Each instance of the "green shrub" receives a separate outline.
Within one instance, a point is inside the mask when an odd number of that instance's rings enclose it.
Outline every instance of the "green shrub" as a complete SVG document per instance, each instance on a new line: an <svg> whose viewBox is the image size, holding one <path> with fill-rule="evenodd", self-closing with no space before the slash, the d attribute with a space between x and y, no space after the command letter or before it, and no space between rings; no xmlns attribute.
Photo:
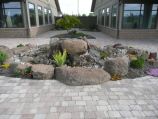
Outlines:
<svg viewBox="0 0 158 119"><path fill-rule="evenodd" d="M54 55L53 54L53 58L57 66L61 66L65 64L67 57L67 53L65 49L63 53L63 55L60 51Z"/></svg>
<svg viewBox="0 0 158 119"><path fill-rule="evenodd" d="M23 47L24 45L23 44L19 44L19 45L16 46L18 47Z"/></svg>
<svg viewBox="0 0 158 119"><path fill-rule="evenodd" d="M1 51L0 52L0 63L1 65L5 62L7 58L7 54Z"/></svg>
<svg viewBox="0 0 158 119"><path fill-rule="evenodd" d="M29 74L32 73L32 67L28 67L26 68L25 68L24 72L25 74Z"/></svg>
<svg viewBox="0 0 158 119"><path fill-rule="evenodd" d="M13 76L16 77L20 77L22 75L21 71L17 70L16 69L13 73Z"/></svg>
<svg viewBox="0 0 158 119"><path fill-rule="evenodd" d="M77 17L73 16L69 16L67 15L62 18L58 20L57 19L56 25L63 28L67 30L69 30L74 27L78 25L80 25L80 21Z"/></svg>
<svg viewBox="0 0 158 119"><path fill-rule="evenodd" d="M132 60L130 63L130 67L138 69L142 69L144 67L145 63L145 61L143 57L138 57L138 59L136 60Z"/></svg>
<svg viewBox="0 0 158 119"><path fill-rule="evenodd" d="M100 54L100 58L103 59L107 58L108 57L108 53L104 51L101 51Z"/></svg>

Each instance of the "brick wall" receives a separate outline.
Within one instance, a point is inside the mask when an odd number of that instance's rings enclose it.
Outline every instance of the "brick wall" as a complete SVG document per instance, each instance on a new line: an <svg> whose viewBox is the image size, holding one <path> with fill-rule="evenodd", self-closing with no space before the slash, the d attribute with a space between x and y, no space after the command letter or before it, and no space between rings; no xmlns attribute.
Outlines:
<svg viewBox="0 0 158 119"><path fill-rule="evenodd" d="M29 31L25 28L0 28L0 38L16 38L14 37L19 38L24 38L28 36L28 32L26 31Z"/></svg>
<svg viewBox="0 0 158 119"><path fill-rule="evenodd" d="M46 32L50 30L54 29L54 25L48 25L44 26L36 27L32 27L28 30L27 28L1 28L0 31L0 38L23 38L32 37L36 37L38 34Z"/></svg>
<svg viewBox="0 0 158 119"><path fill-rule="evenodd" d="M137 30L131 29L129 29L125 30L127 29L122 30L124 29L120 30L119 34L119 38L128 39L153 39L158 38L158 29L135 29Z"/></svg>
<svg viewBox="0 0 158 119"><path fill-rule="evenodd" d="M106 34L111 36L115 38L117 38L117 30L115 29L111 29L113 28L106 27L99 25L98 24L98 29L105 33Z"/></svg>
<svg viewBox="0 0 158 119"><path fill-rule="evenodd" d="M35 27L31 27L29 31L31 31L29 33L29 37L36 37L37 35L48 31L54 29L54 25L44 25L46 26Z"/></svg>

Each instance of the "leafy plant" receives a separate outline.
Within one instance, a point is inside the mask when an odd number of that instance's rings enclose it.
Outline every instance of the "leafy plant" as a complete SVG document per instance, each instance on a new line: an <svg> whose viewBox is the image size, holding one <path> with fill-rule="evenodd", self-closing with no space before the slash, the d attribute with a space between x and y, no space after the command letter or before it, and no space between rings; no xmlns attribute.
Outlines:
<svg viewBox="0 0 158 119"><path fill-rule="evenodd" d="M104 51L101 51L100 54L100 58L103 59L107 58L108 57L108 53Z"/></svg>
<svg viewBox="0 0 158 119"><path fill-rule="evenodd" d="M61 66L65 64L67 57L67 53L65 49L63 53L63 55L60 51L54 55L53 54L53 58L57 66Z"/></svg>
<svg viewBox="0 0 158 119"><path fill-rule="evenodd" d="M1 65L1 67L7 70L10 66L10 64L5 64Z"/></svg>
<svg viewBox="0 0 158 119"><path fill-rule="evenodd" d="M145 63L145 59L142 57L138 57L138 59L136 60L132 60L130 63L130 67L138 69L142 69L144 67Z"/></svg>
<svg viewBox="0 0 158 119"><path fill-rule="evenodd" d="M18 47L23 47L24 45L23 44L19 44L19 45L16 46Z"/></svg>
<svg viewBox="0 0 158 119"><path fill-rule="evenodd" d="M20 77L22 75L21 71L17 70L15 70L13 74L13 76L18 77Z"/></svg>
<svg viewBox="0 0 158 119"><path fill-rule="evenodd" d="M32 67L27 67L26 69L25 67L24 74L28 74L32 73Z"/></svg>
<svg viewBox="0 0 158 119"><path fill-rule="evenodd" d="M5 62L7 58L7 54L1 51L0 52L0 63L1 65Z"/></svg>
<svg viewBox="0 0 158 119"><path fill-rule="evenodd" d="M67 16L65 16L62 18L58 20L57 19L56 25L65 29L68 31L72 28L78 25L80 25L80 21L77 17L73 16L65 15Z"/></svg>

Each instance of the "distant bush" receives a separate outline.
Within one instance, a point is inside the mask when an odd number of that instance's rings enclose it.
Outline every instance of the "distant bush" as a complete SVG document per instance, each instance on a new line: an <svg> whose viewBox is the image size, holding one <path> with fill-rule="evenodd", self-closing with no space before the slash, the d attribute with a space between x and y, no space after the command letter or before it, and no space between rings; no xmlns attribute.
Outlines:
<svg viewBox="0 0 158 119"><path fill-rule="evenodd" d="M0 52L0 63L1 65L5 62L7 58L7 54L1 51Z"/></svg>
<svg viewBox="0 0 158 119"><path fill-rule="evenodd" d="M67 15L62 18L57 20L56 25L63 28L67 30L69 30L76 26L80 25L80 20L75 16L69 16Z"/></svg>
<svg viewBox="0 0 158 119"><path fill-rule="evenodd" d="M138 57L138 59L136 60L132 60L130 63L130 67L138 69L142 69L144 67L145 63L145 61L143 57Z"/></svg>

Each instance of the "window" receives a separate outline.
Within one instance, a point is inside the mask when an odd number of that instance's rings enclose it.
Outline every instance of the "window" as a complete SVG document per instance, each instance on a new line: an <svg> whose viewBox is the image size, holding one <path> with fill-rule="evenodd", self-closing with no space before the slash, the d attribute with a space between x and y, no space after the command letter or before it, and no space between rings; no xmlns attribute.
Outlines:
<svg viewBox="0 0 158 119"><path fill-rule="evenodd" d="M117 16L117 5L113 5L115 6L112 6L111 19L111 26L112 28L116 28L116 24Z"/></svg>
<svg viewBox="0 0 158 119"><path fill-rule="evenodd" d="M102 11L100 9L98 12L98 24L101 25L102 23L101 24L102 19L101 21L102 14Z"/></svg>
<svg viewBox="0 0 158 119"><path fill-rule="evenodd" d="M48 10L49 16L49 24L52 24L52 11L50 10Z"/></svg>
<svg viewBox="0 0 158 119"><path fill-rule="evenodd" d="M110 12L110 8L107 8L106 11L105 22L105 26L107 26L108 28L109 24Z"/></svg>
<svg viewBox="0 0 158 119"><path fill-rule="evenodd" d="M103 9L101 15L101 25L104 25L105 11L105 9Z"/></svg>
<svg viewBox="0 0 158 119"><path fill-rule="evenodd" d="M43 14L42 7L40 6L38 6L38 15L39 21L39 25L43 25Z"/></svg>
<svg viewBox="0 0 158 119"><path fill-rule="evenodd" d="M142 29L155 29L156 27L156 23L157 23L156 19L157 17L157 13L158 5L156 4L126 4L124 5L123 22L123 28Z"/></svg>
<svg viewBox="0 0 158 119"><path fill-rule="evenodd" d="M22 10L21 6L21 2L16 2L12 1L14 2L0 2L0 28L19 28L24 27L23 23Z"/></svg>
<svg viewBox="0 0 158 119"><path fill-rule="evenodd" d="M29 10L30 20L30 25L32 26L36 26L36 18L35 5L31 3L27 4L29 5L28 8L29 6Z"/></svg>
<svg viewBox="0 0 158 119"><path fill-rule="evenodd" d="M48 11L45 7L44 11L45 23L46 24L48 24Z"/></svg>

